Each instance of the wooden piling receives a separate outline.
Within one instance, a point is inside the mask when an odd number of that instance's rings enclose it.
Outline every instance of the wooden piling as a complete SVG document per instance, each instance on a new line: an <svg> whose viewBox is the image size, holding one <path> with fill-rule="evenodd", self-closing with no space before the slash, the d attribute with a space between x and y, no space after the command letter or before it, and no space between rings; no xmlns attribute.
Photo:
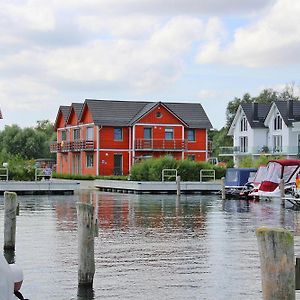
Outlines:
<svg viewBox="0 0 300 300"><path fill-rule="evenodd" d="M281 299L291 300L295 300L295 277L294 254L294 239L292 234L288 231L282 228L267 228L261 227L256 230L256 234L257 238L260 257L261 267L262 286L263 298L265 300L283 300Z"/></svg>
<svg viewBox="0 0 300 300"><path fill-rule="evenodd" d="M5 192L4 195L4 227L4 250L15 250L16 232L16 221L17 199L17 194L13 192Z"/></svg>
<svg viewBox="0 0 300 300"><path fill-rule="evenodd" d="M93 207L91 204L83 203L77 203L76 207L77 207L78 233L78 286L93 286L93 281L95 270L94 247L94 232L93 211Z"/></svg>
<svg viewBox="0 0 300 300"><path fill-rule="evenodd" d="M285 192L284 183L284 179L281 179L279 185L280 192L281 204L284 208L285 206Z"/></svg>
<svg viewBox="0 0 300 300"><path fill-rule="evenodd" d="M225 188L225 179L223 176L221 179L221 194L222 200L225 200L226 199Z"/></svg>
<svg viewBox="0 0 300 300"><path fill-rule="evenodd" d="M180 196L181 192L180 181L181 181L181 177L179 176L176 177L176 182L177 196Z"/></svg>
<svg viewBox="0 0 300 300"><path fill-rule="evenodd" d="M296 257L295 273L295 288L296 290L300 290L300 257Z"/></svg>

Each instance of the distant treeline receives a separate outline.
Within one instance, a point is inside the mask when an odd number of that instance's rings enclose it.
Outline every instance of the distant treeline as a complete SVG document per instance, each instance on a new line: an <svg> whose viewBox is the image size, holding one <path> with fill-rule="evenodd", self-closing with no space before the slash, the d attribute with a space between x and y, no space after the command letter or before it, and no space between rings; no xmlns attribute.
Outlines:
<svg viewBox="0 0 300 300"><path fill-rule="evenodd" d="M38 121L36 126L34 127L21 128L17 125L5 126L4 130L0 131L0 167L2 167L4 162L8 164L9 174L9 179L18 180L33 180L34 178L35 159L42 158L50 158L54 156L50 154L50 142L56 139L56 135L53 129L53 124L48 120L44 120L42 121Z"/></svg>

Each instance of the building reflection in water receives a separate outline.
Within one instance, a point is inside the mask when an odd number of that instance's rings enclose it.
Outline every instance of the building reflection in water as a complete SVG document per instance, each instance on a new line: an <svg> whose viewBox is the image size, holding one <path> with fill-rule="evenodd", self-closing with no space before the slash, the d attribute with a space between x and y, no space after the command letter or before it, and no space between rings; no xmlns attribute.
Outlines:
<svg viewBox="0 0 300 300"><path fill-rule="evenodd" d="M126 230L129 228L148 228L163 231L171 228L180 229L187 229L204 234L207 213L210 209L211 203L202 199L201 196L189 199L183 195L180 199L173 195L162 195L158 196L146 195L124 194L103 193L96 191L90 191L73 196L69 196L67 201L65 196L63 201L56 200L53 204L56 214L58 230L76 230L76 202L92 203L95 209L95 218L98 225L101 230L117 229Z"/></svg>

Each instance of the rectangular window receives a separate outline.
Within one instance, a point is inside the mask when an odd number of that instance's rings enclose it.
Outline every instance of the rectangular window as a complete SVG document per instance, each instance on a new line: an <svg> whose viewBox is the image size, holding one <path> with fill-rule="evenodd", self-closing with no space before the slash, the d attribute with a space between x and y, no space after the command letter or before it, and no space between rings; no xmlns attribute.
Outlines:
<svg viewBox="0 0 300 300"><path fill-rule="evenodd" d="M87 152L86 157L86 167L93 167L93 154L88 154Z"/></svg>
<svg viewBox="0 0 300 300"><path fill-rule="evenodd" d="M282 136L280 135L275 135L274 137L273 135L274 151L275 152L282 152Z"/></svg>
<svg viewBox="0 0 300 300"><path fill-rule="evenodd" d="M67 134L66 130L62 130L64 131L61 131L61 137L62 141L66 141L67 139Z"/></svg>
<svg viewBox="0 0 300 300"><path fill-rule="evenodd" d="M73 134L73 140L79 140L80 138L80 129L74 129Z"/></svg>
<svg viewBox="0 0 300 300"><path fill-rule="evenodd" d="M247 153L248 151L248 137L240 137L240 151L243 153Z"/></svg>
<svg viewBox="0 0 300 300"><path fill-rule="evenodd" d="M165 128L165 140L173 140L174 132L173 133L173 128Z"/></svg>
<svg viewBox="0 0 300 300"><path fill-rule="evenodd" d="M144 128L144 139L149 140L153 139L152 138L152 128Z"/></svg>
<svg viewBox="0 0 300 300"><path fill-rule="evenodd" d="M242 117L240 124L240 131L242 132L247 131L247 123L248 125L246 117Z"/></svg>
<svg viewBox="0 0 300 300"><path fill-rule="evenodd" d="M117 141L122 141L123 139L123 132L121 127L115 127L114 130L114 140Z"/></svg>
<svg viewBox="0 0 300 300"><path fill-rule="evenodd" d="M86 140L92 141L93 139L93 133L94 135L93 127L87 127L86 136Z"/></svg>
<svg viewBox="0 0 300 300"><path fill-rule="evenodd" d="M195 161L195 155L193 154L189 154L187 157L188 160Z"/></svg>
<svg viewBox="0 0 300 300"><path fill-rule="evenodd" d="M282 128L282 117L281 119L280 115L277 115L274 119L274 130L281 130Z"/></svg>
<svg viewBox="0 0 300 300"><path fill-rule="evenodd" d="M188 129L188 141L195 141L196 140L195 135L195 129Z"/></svg>

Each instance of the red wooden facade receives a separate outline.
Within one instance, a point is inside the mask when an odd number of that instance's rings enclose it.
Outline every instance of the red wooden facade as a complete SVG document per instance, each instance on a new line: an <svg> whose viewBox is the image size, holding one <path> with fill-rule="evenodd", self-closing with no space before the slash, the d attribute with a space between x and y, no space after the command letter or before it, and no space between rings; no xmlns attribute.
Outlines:
<svg viewBox="0 0 300 300"><path fill-rule="evenodd" d="M208 128L190 128L186 123L170 110L163 103L159 102L131 124L126 126L98 125L95 121L93 116L95 115L91 110L92 108L85 102L82 106L80 113L74 109L73 104L69 107L69 113L67 119L60 108L57 115L55 126L57 133L57 142L53 143L50 147L51 152L57 153L57 172L65 174L98 175L127 175L130 171L131 166L136 162L149 157L158 157L166 155L171 155L177 159L192 159L198 161L204 161L209 157L208 149L207 132Z"/></svg>

